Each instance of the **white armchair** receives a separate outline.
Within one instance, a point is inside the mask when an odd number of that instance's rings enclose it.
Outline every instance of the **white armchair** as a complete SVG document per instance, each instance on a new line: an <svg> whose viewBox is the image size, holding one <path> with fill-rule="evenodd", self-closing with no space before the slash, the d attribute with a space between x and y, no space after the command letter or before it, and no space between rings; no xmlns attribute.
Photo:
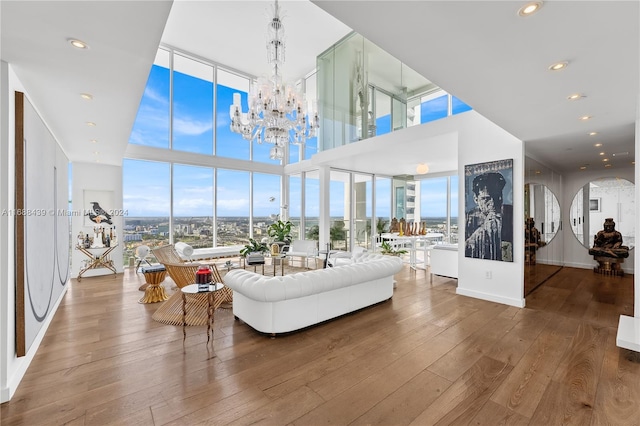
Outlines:
<svg viewBox="0 0 640 426"><path fill-rule="evenodd" d="M301 264L304 259L304 266L309 270L308 262L309 258L317 259L318 253L318 242L314 240L293 240L289 246L285 246L282 251L286 254L288 258L292 261L292 257L297 257L301 258Z"/></svg>
<svg viewBox="0 0 640 426"><path fill-rule="evenodd" d="M354 262L356 258L367 251L364 247L356 246L350 251L337 251L329 255L328 262L328 267L333 267L345 265L350 264Z"/></svg>

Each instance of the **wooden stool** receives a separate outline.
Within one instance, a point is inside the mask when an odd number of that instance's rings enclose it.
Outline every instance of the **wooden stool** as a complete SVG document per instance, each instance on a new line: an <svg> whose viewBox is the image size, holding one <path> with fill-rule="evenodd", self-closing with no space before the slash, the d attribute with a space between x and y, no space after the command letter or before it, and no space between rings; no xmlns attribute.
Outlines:
<svg viewBox="0 0 640 426"><path fill-rule="evenodd" d="M142 269L146 283L145 294L139 301L139 303L153 303L166 301L169 298L166 294L164 288L161 284L165 279L166 275L166 270L164 266L160 265Z"/></svg>

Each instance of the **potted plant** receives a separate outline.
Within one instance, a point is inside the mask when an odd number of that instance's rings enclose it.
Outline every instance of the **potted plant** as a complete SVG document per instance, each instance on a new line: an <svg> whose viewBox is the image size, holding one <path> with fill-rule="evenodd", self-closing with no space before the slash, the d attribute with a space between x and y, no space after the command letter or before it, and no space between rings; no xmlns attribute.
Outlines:
<svg viewBox="0 0 640 426"><path fill-rule="evenodd" d="M259 242L252 238L249 238L249 243L244 246L240 251L241 255L246 258L250 253L258 252L262 254L268 252L269 250L266 244Z"/></svg>
<svg viewBox="0 0 640 426"><path fill-rule="evenodd" d="M293 224L289 221L283 221L279 219L277 221L270 225L267 230L269 237L273 238L273 241L281 246L290 243L292 238L291 235L291 231Z"/></svg>
<svg viewBox="0 0 640 426"><path fill-rule="evenodd" d="M383 241L380 246L381 250L381 254L395 256L400 256L407 253L407 250L406 250L399 248L395 248L390 245L388 241Z"/></svg>

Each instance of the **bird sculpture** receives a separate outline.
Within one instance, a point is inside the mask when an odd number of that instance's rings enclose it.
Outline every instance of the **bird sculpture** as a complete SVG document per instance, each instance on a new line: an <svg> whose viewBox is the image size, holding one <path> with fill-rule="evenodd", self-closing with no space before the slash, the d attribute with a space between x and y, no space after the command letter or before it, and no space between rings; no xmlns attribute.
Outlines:
<svg viewBox="0 0 640 426"><path fill-rule="evenodd" d="M87 212L87 214L92 222L99 223L106 223L112 226L113 222L111 220L111 215L100 206L98 202L91 202L92 206L91 211Z"/></svg>

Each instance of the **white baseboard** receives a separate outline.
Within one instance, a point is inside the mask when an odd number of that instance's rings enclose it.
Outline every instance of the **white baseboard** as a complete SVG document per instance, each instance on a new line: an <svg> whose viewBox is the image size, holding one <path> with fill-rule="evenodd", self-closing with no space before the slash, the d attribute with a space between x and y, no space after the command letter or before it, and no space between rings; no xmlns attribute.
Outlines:
<svg viewBox="0 0 640 426"><path fill-rule="evenodd" d="M456 290L456 294L480 299L522 308L525 306L525 299L518 299L508 298L493 294L480 292L466 289L458 287Z"/></svg>

